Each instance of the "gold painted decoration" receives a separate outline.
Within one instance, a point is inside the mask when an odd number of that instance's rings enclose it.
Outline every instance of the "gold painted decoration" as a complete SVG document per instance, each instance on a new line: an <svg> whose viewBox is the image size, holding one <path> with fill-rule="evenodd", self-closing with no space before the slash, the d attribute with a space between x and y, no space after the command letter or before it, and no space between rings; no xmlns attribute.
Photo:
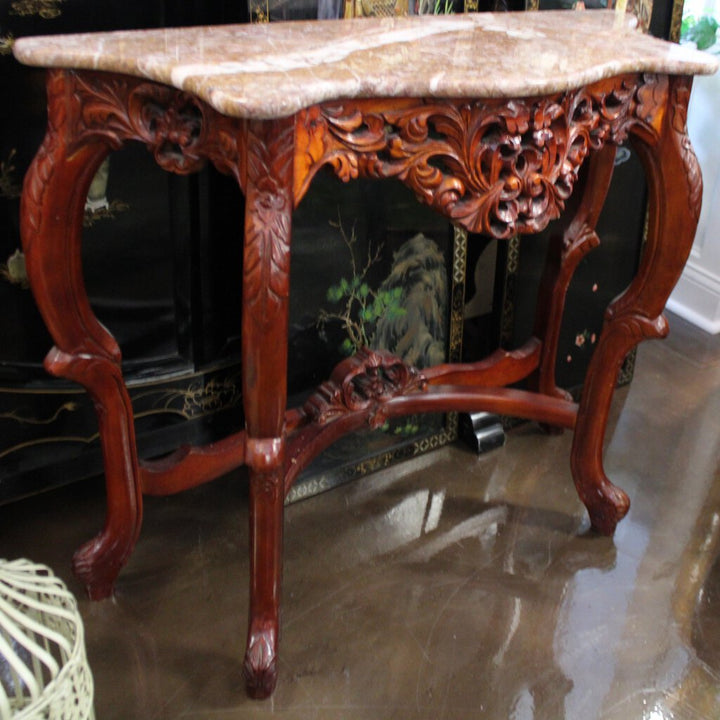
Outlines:
<svg viewBox="0 0 720 720"><path fill-rule="evenodd" d="M46 20L54 19L60 16L62 13L60 6L66 0L14 0L10 6L10 14L24 17L31 16L36 16Z"/></svg>
<svg viewBox="0 0 720 720"><path fill-rule="evenodd" d="M173 386L147 390L133 395L133 402L137 405L136 418L140 418L155 414L171 413L189 420L206 416L210 414L238 407L242 401L241 385L239 372L231 375L214 377L209 380L201 378L185 386Z"/></svg>
<svg viewBox="0 0 720 720"><path fill-rule="evenodd" d="M79 406L78 402L69 401L63 403L58 407L54 411L51 415L43 418L28 415L20 410L13 410L8 412L0 413L0 420L11 420L19 423L33 425L50 425L57 421L61 414L68 412L76 412Z"/></svg>
<svg viewBox="0 0 720 720"><path fill-rule="evenodd" d="M98 440L98 431L87 425L86 415L92 411L90 400L83 390L46 389L30 390L0 385L0 419L4 432L0 445L0 459L13 455L20 458L39 449L46 449L54 445L90 445ZM195 374L155 386L151 383L133 390L132 399L136 420L141 421L146 418L156 416L163 418L177 417L190 421L223 411L230 411L241 406L242 400L240 373L220 371L212 375ZM22 464L23 459L15 459L17 463Z"/></svg>
<svg viewBox="0 0 720 720"><path fill-rule="evenodd" d="M343 13L342 17L346 19L356 17L388 17L408 15L408 0L345 0L343 7Z"/></svg>
<svg viewBox="0 0 720 720"><path fill-rule="evenodd" d="M130 209L130 205L126 201L115 199L107 202L107 204L97 208L90 208L86 205L83 221L83 226L87 228L91 227L99 221L108 220L114 220L117 215L125 212Z"/></svg>
<svg viewBox="0 0 720 720"><path fill-rule="evenodd" d="M250 13L250 19L251 23L267 23L270 21L269 0L251 0L249 7Z"/></svg>
<svg viewBox="0 0 720 720"><path fill-rule="evenodd" d="M14 162L16 150L12 148L6 160L0 162L0 197L9 198L7 199L20 197L21 190L21 186L19 181L15 175L16 168Z"/></svg>
<svg viewBox="0 0 720 720"><path fill-rule="evenodd" d="M516 234L507 239L507 256L505 268L505 282L501 305L500 336L500 347L507 347L512 345L515 322L515 309L517 297L517 289L520 255L520 236Z"/></svg>
<svg viewBox="0 0 720 720"><path fill-rule="evenodd" d="M407 0L360 0L355 2L355 16L365 16L388 17L406 15L408 14L408 4Z"/></svg>
<svg viewBox="0 0 720 720"><path fill-rule="evenodd" d="M14 38L12 34L6 35L0 35L0 56L5 55L11 55Z"/></svg>
<svg viewBox="0 0 720 720"><path fill-rule="evenodd" d="M6 262L0 265L0 276L11 284L16 285L24 289L29 289L29 284L24 255L20 249L16 249L12 255L8 258Z"/></svg>
<svg viewBox="0 0 720 720"><path fill-rule="evenodd" d="M627 12L632 14L637 18L639 26L642 31L647 33L649 30L653 6L653 0L628 0L627 5Z"/></svg>
<svg viewBox="0 0 720 720"><path fill-rule="evenodd" d="M679 43L681 35L683 14L684 4L684 0L674 0L672 7L670 28L669 30L668 39L673 42Z"/></svg>

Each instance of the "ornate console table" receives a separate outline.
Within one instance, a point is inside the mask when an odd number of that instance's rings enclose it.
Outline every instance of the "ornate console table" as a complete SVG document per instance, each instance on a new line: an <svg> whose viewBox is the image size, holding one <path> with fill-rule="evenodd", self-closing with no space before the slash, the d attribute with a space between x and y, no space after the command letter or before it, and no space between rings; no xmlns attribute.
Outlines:
<svg viewBox="0 0 720 720"><path fill-rule="evenodd" d="M49 123L46 137L27 176L23 193L22 232L32 290L55 343L45 362L49 371L85 385L96 404L105 459L108 511L104 530L76 553L73 566L94 599L108 596L139 535L143 494L171 493L200 484L243 464L249 467L251 546L250 614L245 669L250 694L267 697L276 683L284 498L300 470L326 446L349 431L412 412L486 409L575 430L571 461L574 482L596 529L609 535L629 508L629 498L603 474L602 445L616 374L625 355L638 341L667 334L662 309L690 251L700 207L702 178L684 124L692 75L716 70L713 58L641 35L611 12L553 13L549 12L181 29L22 39L13 48L19 61L48 68ZM365 350L342 362L301 408L286 409L287 346L291 217L316 173L326 165L342 178L398 178L422 200L462 227L501 238L539 230L562 213L585 160L590 164L582 197L559 242L551 246L540 291L534 336L523 346L472 364L437 366L421 372L384 353ZM181 450L163 461L139 462L135 446L132 409L123 380L119 347L93 315L84 290L80 255L83 202L92 177L107 154L132 139L145 143L163 169L188 174L208 160L236 178L246 197L243 269L243 385L246 428L211 446ZM651 188L648 242L635 281L610 306L578 405L555 385L555 350L566 290L579 259L600 242L594 230L612 170L616 144L632 139L644 163ZM530 391L507 387L528 377Z"/></svg>

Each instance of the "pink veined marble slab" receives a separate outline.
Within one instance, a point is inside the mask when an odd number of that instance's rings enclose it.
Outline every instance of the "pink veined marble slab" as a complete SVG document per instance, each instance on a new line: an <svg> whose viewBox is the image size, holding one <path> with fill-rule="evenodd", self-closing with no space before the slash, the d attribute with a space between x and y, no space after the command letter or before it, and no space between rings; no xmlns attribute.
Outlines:
<svg viewBox="0 0 720 720"><path fill-rule="evenodd" d="M634 29L631 19L616 15L612 11L542 12L406 17L202 27L21 38L15 42L14 53L19 61L34 66L105 70L148 78L194 94L225 115L261 119L287 116L313 104L336 99L371 97L520 97L558 92L626 72L648 72L689 75L714 73L719 64L713 56L647 36Z"/></svg>

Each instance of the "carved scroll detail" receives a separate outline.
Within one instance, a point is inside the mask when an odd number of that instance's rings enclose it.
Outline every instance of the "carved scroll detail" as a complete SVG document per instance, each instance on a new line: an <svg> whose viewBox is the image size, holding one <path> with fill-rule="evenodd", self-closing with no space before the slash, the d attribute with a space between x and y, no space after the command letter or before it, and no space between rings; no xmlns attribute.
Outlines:
<svg viewBox="0 0 720 720"><path fill-rule="evenodd" d="M668 94L668 78L664 75L659 76L651 73L647 73L642 76L642 81L638 86L636 93L636 104L634 110L636 116L642 121L649 125L657 122L658 128L660 118L659 111L665 104Z"/></svg>
<svg viewBox="0 0 720 720"><path fill-rule="evenodd" d="M396 177L413 189L420 199L469 230L485 232L502 239L519 232L536 232L558 217L573 189L580 166L591 150L597 150L607 142L620 143L626 139L629 129L635 124L651 127L662 104L663 89L653 76L630 75L603 81L579 90L543 97L514 100L448 100L388 102L386 109L374 109L362 101L322 106L307 111L301 120L301 136L306 139L307 182L321 164L330 164L343 181L361 175L378 178Z"/></svg>
<svg viewBox="0 0 720 720"><path fill-rule="evenodd" d="M21 205L20 223L23 248L26 258L28 277L31 283L35 274L35 283L43 293L56 294L38 303L45 321L58 346L70 353L82 347L83 353L104 356L115 362L120 362L120 351L114 339L97 321L81 288L79 277L80 263L68 263L70 269L61 278L69 286L61 290L57 287L60 276L49 271L77 253L78 230L58 221L57 210L48 210L55 202L61 214L76 200L75 189L82 180L82 168L68 168L65 162L67 138L72 136L71 117L66 100L66 73L54 69L48 73L47 82L48 107L48 124L45 136L25 177ZM92 165L103 152L103 147L87 148L83 162ZM52 282L47 282L47 276L52 276ZM37 245L46 248L37 251Z"/></svg>
<svg viewBox="0 0 720 720"><path fill-rule="evenodd" d="M75 72L66 74L72 86L76 123L74 134L80 143L92 137L103 137L116 150L127 140L138 140L146 145L162 168L173 173L186 174L198 171L208 158L221 172L231 173L241 180L244 173L241 167L243 160L244 124L242 120L222 116L204 103L191 95L167 86L130 77L105 73Z"/></svg>
<svg viewBox="0 0 720 720"><path fill-rule="evenodd" d="M139 82L119 76L108 76L83 73L75 75L74 99L79 107L76 134L82 142L90 136L104 136L113 148L119 148L126 139L140 140L148 146L160 166L171 172L188 173L199 169L203 161L197 151L202 125L202 109L193 97L161 85Z"/></svg>
<svg viewBox="0 0 720 720"><path fill-rule="evenodd" d="M364 347L354 356L338 364L333 372L330 380L323 383L306 402L304 408L305 413L319 424L324 424L341 415L352 412L369 411L369 423L371 427L379 427L385 420L381 408L382 402L398 396L424 390L428 381L416 368L408 366L397 357L385 351L374 351Z"/></svg>
<svg viewBox="0 0 720 720"><path fill-rule="evenodd" d="M666 337L669 331L667 319L662 315L651 319L640 313L631 311L617 316L613 313L611 305L606 314L608 321L615 320L613 330L622 335L625 343L629 346L628 350L646 339L656 339Z"/></svg>
<svg viewBox="0 0 720 720"><path fill-rule="evenodd" d="M671 104L673 114L671 120L672 129L677 133L680 146L683 165L688 179L689 187L689 199L688 208L695 222L699 221L702 201L703 185L701 170L687 132L687 110L691 88L691 78L678 78L673 86L673 96Z"/></svg>

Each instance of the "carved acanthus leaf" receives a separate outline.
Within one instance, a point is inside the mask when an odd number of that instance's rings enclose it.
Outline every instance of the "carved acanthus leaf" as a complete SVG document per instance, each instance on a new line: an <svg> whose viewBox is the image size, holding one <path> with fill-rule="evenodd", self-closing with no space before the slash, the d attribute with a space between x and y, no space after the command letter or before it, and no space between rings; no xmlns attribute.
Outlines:
<svg viewBox="0 0 720 720"><path fill-rule="evenodd" d="M21 234L26 245L31 243L38 231L41 220L41 213L50 179L55 171L55 156L60 146L60 133L66 129L67 114L64 99L64 72L56 70L48 71L46 87L48 100L48 127L43 141L36 154L26 175L21 202L23 207L21 214Z"/></svg>
<svg viewBox="0 0 720 720"><path fill-rule="evenodd" d="M247 153L248 203L254 210L250 217L246 217L245 236L244 275L245 281L244 300L253 309L252 320L263 327L272 326L289 294L289 257L292 180L294 143L294 125L290 120L251 123L248 130Z"/></svg>
<svg viewBox="0 0 720 720"><path fill-rule="evenodd" d="M699 221L702 202L703 185L701 169L687 132L687 109L689 101L691 88L690 80L686 78L676 78L673 85L672 114L672 128L677 135L680 145L683 164L689 185L689 209L695 222Z"/></svg>

